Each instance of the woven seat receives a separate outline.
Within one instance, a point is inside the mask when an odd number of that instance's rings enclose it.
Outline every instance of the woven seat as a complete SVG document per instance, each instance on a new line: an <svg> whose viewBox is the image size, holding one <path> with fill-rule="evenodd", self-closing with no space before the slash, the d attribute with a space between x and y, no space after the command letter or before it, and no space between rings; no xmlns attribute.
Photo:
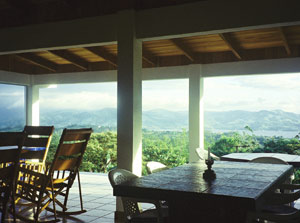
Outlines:
<svg viewBox="0 0 300 223"><path fill-rule="evenodd" d="M128 223L146 222L161 223L168 221L168 208L162 207L160 201L144 199L139 199L127 197L121 197L122 202L125 215L125 221ZM139 177L126 170L122 169L115 169L110 171L108 175L110 182L113 188L114 186ZM155 209L143 211L139 203L150 203L154 205Z"/></svg>

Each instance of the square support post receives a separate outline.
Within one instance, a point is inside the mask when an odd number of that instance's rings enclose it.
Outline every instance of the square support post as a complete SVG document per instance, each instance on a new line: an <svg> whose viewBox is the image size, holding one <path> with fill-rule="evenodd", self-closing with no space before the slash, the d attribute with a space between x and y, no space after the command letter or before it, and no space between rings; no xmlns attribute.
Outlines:
<svg viewBox="0 0 300 223"><path fill-rule="evenodd" d="M199 161L199 157L196 153L196 148L204 149L204 117L203 94L204 79L201 76L201 65L190 65L189 74L189 162L194 162Z"/></svg>
<svg viewBox="0 0 300 223"><path fill-rule="evenodd" d="M131 10L127 10L119 13L118 40L118 73L117 94L118 98L117 119L117 159L118 167L126 169L137 175L141 175L142 169L142 41L136 38L135 23L135 11Z"/></svg>
<svg viewBox="0 0 300 223"><path fill-rule="evenodd" d="M118 99L117 108L117 162L118 168L126 169L140 176L142 172L142 41L136 38L135 25L135 11L131 10L127 10L119 13L118 40L118 61L117 84L117 95ZM117 196L116 205L115 219L124 220L124 215L122 204L120 198Z"/></svg>
<svg viewBox="0 0 300 223"><path fill-rule="evenodd" d="M25 105L26 112L25 110L26 118L26 125L31 125L38 126L40 121L40 117L39 100L39 87L35 85L30 85L32 86L26 86L25 101L26 107Z"/></svg>

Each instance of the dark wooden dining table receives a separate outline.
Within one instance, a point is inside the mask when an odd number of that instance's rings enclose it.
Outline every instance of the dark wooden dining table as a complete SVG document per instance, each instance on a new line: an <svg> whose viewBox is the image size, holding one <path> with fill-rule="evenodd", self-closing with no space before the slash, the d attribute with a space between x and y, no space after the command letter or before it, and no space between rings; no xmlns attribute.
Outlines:
<svg viewBox="0 0 300 223"><path fill-rule="evenodd" d="M245 162L238 162L216 161L213 166L216 176L216 180L204 180L202 175L207 166L202 162L188 164L177 167L132 180L115 186L113 192L115 196L121 196L168 201L169 207L170 223L184 222L214 222L239 223L244 222L248 211L259 210L264 203L265 196L272 191L292 173L293 168L289 165L267 164L261 164Z"/></svg>
<svg viewBox="0 0 300 223"><path fill-rule="evenodd" d="M247 162L251 161L253 159L261 157L274 157L280 159L297 168L299 168L300 166L300 157L299 155L295 155L278 153L231 153L220 157L221 160L226 161L230 161Z"/></svg>

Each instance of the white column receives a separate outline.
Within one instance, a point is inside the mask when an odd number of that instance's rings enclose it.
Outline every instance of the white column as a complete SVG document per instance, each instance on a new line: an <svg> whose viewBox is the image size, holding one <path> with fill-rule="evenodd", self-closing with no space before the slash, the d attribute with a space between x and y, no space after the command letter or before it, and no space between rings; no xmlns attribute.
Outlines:
<svg viewBox="0 0 300 223"><path fill-rule="evenodd" d="M31 85L33 86L26 86L25 101L26 107L25 105L26 112L25 110L26 116L26 125L31 125L38 126L39 124L39 87L35 85Z"/></svg>
<svg viewBox="0 0 300 223"><path fill-rule="evenodd" d="M137 39L136 40L135 25L135 12L132 10L127 10L119 13L118 40L118 75L117 73L118 81L117 88L118 92L117 127L117 157L118 167L126 169L137 175L141 175L142 169L142 41Z"/></svg>
<svg viewBox="0 0 300 223"><path fill-rule="evenodd" d="M118 101L117 110L117 162L118 168L123 168L128 170L137 175L141 175L142 169L142 41L136 39L135 26L135 11L127 10L119 13L118 40L118 57L117 90ZM123 208L119 197L116 203L115 219L122 219Z"/></svg>
<svg viewBox="0 0 300 223"><path fill-rule="evenodd" d="M203 79L201 76L201 65L190 65L189 74L189 162L195 162L199 160L199 158L196 153L196 148L204 149L204 119L203 96Z"/></svg>

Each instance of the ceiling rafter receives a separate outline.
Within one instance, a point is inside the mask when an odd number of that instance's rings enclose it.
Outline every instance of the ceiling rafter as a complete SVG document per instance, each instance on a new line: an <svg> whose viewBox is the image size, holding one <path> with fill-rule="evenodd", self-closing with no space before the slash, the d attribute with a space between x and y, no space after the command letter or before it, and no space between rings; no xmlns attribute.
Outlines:
<svg viewBox="0 0 300 223"><path fill-rule="evenodd" d="M24 60L28 61L28 62L41 67L50 71L55 72L56 72L58 68L57 64L54 63L50 61L36 55L32 53L23 53L14 55Z"/></svg>
<svg viewBox="0 0 300 223"><path fill-rule="evenodd" d="M170 39L170 40L178 49L179 50L192 62L196 61L195 60L195 58L192 51L181 41L183 40L177 39Z"/></svg>
<svg viewBox="0 0 300 223"><path fill-rule="evenodd" d="M155 66L155 63L148 57L144 55L143 54L142 59L153 66Z"/></svg>
<svg viewBox="0 0 300 223"><path fill-rule="evenodd" d="M291 54L291 48L289 44L285 33L282 27L279 27L278 30L279 33L285 49L288 55L290 56Z"/></svg>
<svg viewBox="0 0 300 223"><path fill-rule="evenodd" d="M102 47L98 46L99 47L86 47L85 49L95 54L103 59L109 63L116 67L118 66L117 63L117 57L114 55L108 52Z"/></svg>
<svg viewBox="0 0 300 223"><path fill-rule="evenodd" d="M144 61L145 61L153 66L156 66L155 60L153 58L156 56L153 56L151 52L143 47L142 57Z"/></svg>
<svg viewBox="0 0 300 223"><path fill-rule="evenodd" d="M66 50L55 50L51 51L47 51L66 60L70 62L77 67L85 71L89 70L89 64L88 62L73 54Z"/></svg>
<svg viewBox="0 0 300 223"><path fill-rule="evenodd" d="M240 60L242 59L241 55L234 42L231 37L230 33L220 33L219 35L223 40L235 56Z"/></svg>

